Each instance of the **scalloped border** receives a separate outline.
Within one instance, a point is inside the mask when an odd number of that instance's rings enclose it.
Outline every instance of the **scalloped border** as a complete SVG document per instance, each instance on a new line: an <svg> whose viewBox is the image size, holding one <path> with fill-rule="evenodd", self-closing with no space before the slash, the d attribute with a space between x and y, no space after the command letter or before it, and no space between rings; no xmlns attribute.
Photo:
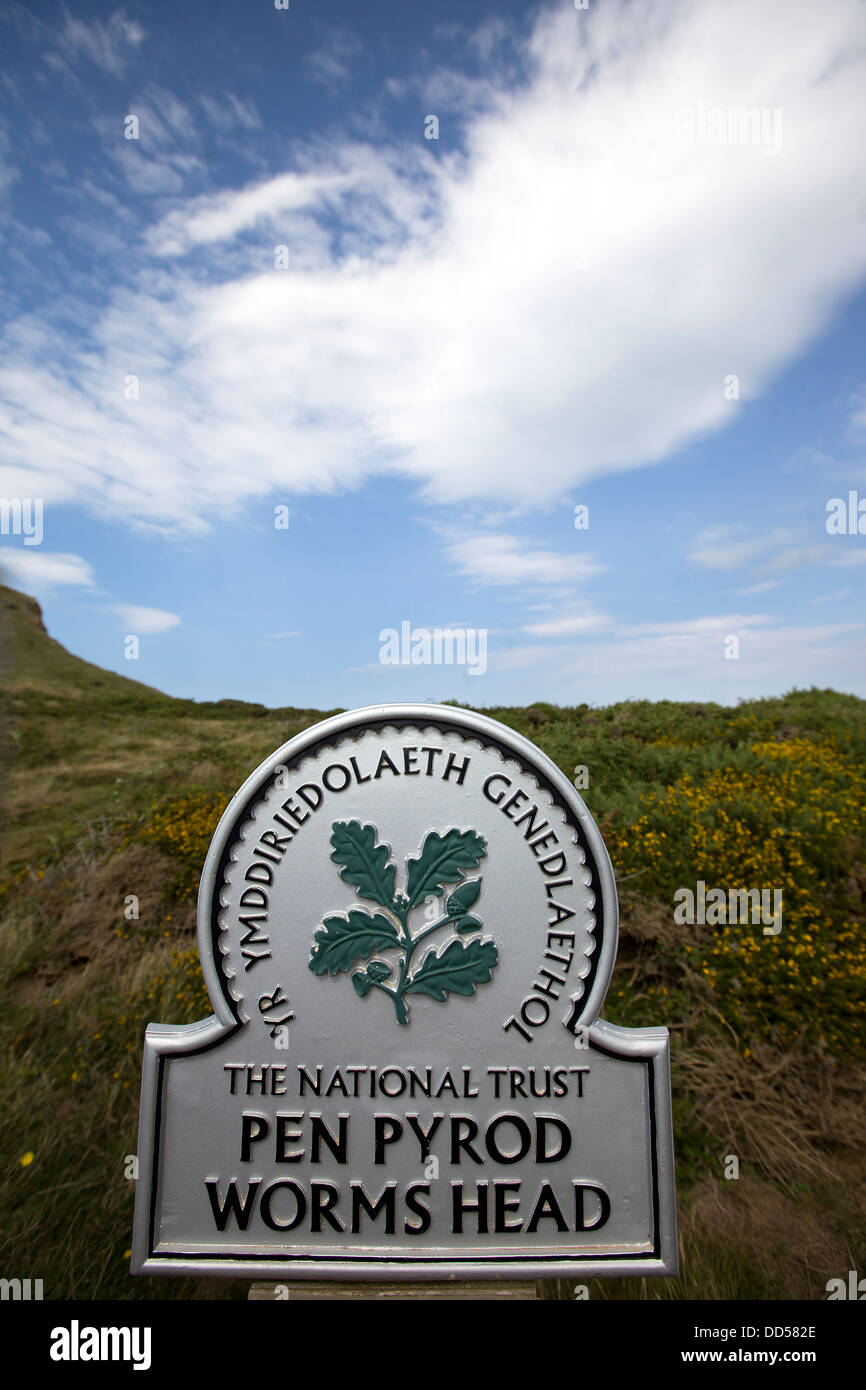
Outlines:
<svg viewBox="0 0 866 1390"><path fill-rule="evenodd" d="M204 977L216 1016L228 1027L247 1023L242 996L236 999L231 983L235 973L226 971L222 939L226 930L221 920L225 905L222 899L227 864L236 861L242 831L263 799L278 766L297 772L323 748L357 741L368 730L401 732L407 728L448 732L482 748L496 748L505 761L516 763L553 802L582 854L582 867L590 872L589 945L583 952L587 963L577 974L580 991L563 1023L570 1031L595 1021L600 1012L615 962L618 924L617 896L612 867L600 833L582 798L553 762L528 739L488 716L450 706L427 704L394 704L368 707L334 716L300 733L276 750L249 776L227 806L217 826L204 865L198 899L198 944Z"/></svg>

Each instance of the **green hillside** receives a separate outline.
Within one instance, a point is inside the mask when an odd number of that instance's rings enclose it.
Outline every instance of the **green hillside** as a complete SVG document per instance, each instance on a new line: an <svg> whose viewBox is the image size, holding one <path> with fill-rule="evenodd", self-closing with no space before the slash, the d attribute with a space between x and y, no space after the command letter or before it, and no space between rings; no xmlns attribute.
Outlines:
<svg viewBox="0 0 866 1390"><path fill-rule="evenodd" d="M228 800L238 771L243 776L260 761L263 749L271 749L322 716L317 711L277 710L230 700L207 703L175 699L143 684L102 669L70 654L46 632L38 604L32 598L0 585L0 619L5 657L4 680L10 762L7 775L7 824L3 858L8 868L54 856L77 840L84 824L136 814L161 791L191 785L224 788Z"/></svg>
<svg viewBox="0 0 866 1390"><path fill-rule="evenodd" d="M621 950L603 1015L622 1025L665 1023L671 1031L683 1276L677 1281L592 1280L591 1298L818 1298L829 1279L866 1266L866 1123L862 1098L866 1076L866 701L815 688L736 706L638 701L603 708L535 706L484 710L537 742L571 778L578 764L589 770L583 796L605 835L618 880L622 913ZM184 1022L209 1014L194 945L194 904L198 876L216 819L243 779L272 750L331 711L178 700L77 659L47 635L35 601L0 588L5 657L5 831L0 883L4 1009L0 1035L3 1110L0 1257L3 1269L29 1271L36 1251L46 1297L245 1297L247 1285L231 1281L131 1280L127 1273L133 1186L124 1176L124 1159L135 1150L142 1036L147 1021ZM697 881L784 889L784 929L772 939L756 928L677 925L673 894ZM133 892L142 904L138 921L124 918L124 901ZM727 1155L740 1159L739 1179L724 1179ZM547 1285L547 1297L572 1297L565 1285Z"/></svg>
<svg viewBox="0 0 866 1390"><path fill-rule="evenodd" d="M152 688L107 671L72 655L46 632L38 603L32 597L0 585L0 633L6 655L5 675L18 702L29 696L38 700L94 700L102 704L133 703L137 708L154 707L171 699Z"/></svg>

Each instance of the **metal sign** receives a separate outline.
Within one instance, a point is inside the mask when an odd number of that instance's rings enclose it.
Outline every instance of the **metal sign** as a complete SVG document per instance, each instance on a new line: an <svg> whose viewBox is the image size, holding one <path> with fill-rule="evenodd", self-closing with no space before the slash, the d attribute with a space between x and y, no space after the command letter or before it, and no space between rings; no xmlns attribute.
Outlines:
<svg viewBox="0 0 866 1390"><path fill-rule="evenodd" d="M612 870L600 833L570 781L529 741L488 717L445 705L384 705L341 714L297 736L263 763L234 797L217 827L202 875L198 911L199 950L215 1015L193 1026L149 1025L145 1038L132 1272L323 1279L531 1278L678 1272L667 1029L622 1029L598 1019L617 951L617 899Z"/></svg>

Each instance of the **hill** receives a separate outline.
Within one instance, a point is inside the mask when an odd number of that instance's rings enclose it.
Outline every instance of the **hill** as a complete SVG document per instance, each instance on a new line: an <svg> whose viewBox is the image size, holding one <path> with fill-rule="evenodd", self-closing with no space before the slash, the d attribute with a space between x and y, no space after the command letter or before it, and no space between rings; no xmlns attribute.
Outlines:
<svg viewBox="0 0 866 1390"><path fill-rule="evenodd" d="M593 1280L592 1298L823 1298L827 1281L864 1267L866 1224L864 1085L866 1081L866 702L832 691L810 690L736 706L636 700L605 708L534 706L484 710L534 740L571 777L580 765L589 779L580 791L604 833L617 877L622 911L621 949L603 1014L626 1027L665 1022L671 1031L683 1276L675 1281ZM0 937L2 1091L0 1266L10 1270L39 1268L47 1297L245 1297L238 1281L131 1280L126 1271L133 1195L123 1167L135 1148L142 1036L147 1021L187 1022L210 1013L194 944L194 905L199 873L216 819L245 776L274 748L330 711L178 700L77 659L49 636L34 600L0 589L6 644L7 769ZM677 924L673 895L698 882L782 888L785 926L775 938L756 928ZM549 1284L547 1296L572 1297L571 1289ZM739 1178L726 1178L730 1155L739 1159Z"/></svg>
<svg viewBox="0 0 866 1390"><path fill-rule="evenodd" d="M106 671L71 654L47 633L37 601L0 585L0 637L5 660L3 679L7 734L6 828L3 859L9 866L56 854L79 836L82 825L132 813L171 785L229 786L236 769L257 764L259 748L274 747L321 716L315 711L277 710L233 700L210 702L176 699L137 681Z"/></svg>
<svg viewBox="0 0 866 1390"><path fill-rule="evenodd" d="M69 700L79 702L85 699L116 703L133 702L138 707L157 704L170 698L147 686L103 669L71 654L47 633L39 604L30 596L0 584L0 637L5 656L5 679L18 709L22 709L25 698L42 696L48 701Z"/></svg>

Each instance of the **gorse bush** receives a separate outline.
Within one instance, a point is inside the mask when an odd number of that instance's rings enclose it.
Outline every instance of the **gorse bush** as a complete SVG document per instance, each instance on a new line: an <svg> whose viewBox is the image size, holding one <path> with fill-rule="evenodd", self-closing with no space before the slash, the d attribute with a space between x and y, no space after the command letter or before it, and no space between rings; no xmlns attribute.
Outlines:
<svg viewBox="0 0 866 1390"><path fill-rule="evenodd" d="M212 837L228 799L224 795L207 792L199 792L158 803L142 826L128 832L129 837L155 846L178 862L179 870L171 885L171 896L179 902L196 896L201 872Z"/></svg>
<svg viewBox="0 0 866 1390"><path fill-rule="evenodd" d="M721 1010L747 1041L751 1034L789 1043L799 1039L820 1044L839 1054L866 1051L866 934L858 917L857 877L866 826L866 774L862 765L829 739L796 738L753 742L734 764L717 768L699 783L687 772L666 789L649 789L641 799L641 812L630 826L610 829L606 839L618 877L634 876L642 891L672 905L677 888L695 888L699 879L709 888L782 890L782 927L777 935L764 935L762 923L681 926L683 955L711 982Z"/></svg>

